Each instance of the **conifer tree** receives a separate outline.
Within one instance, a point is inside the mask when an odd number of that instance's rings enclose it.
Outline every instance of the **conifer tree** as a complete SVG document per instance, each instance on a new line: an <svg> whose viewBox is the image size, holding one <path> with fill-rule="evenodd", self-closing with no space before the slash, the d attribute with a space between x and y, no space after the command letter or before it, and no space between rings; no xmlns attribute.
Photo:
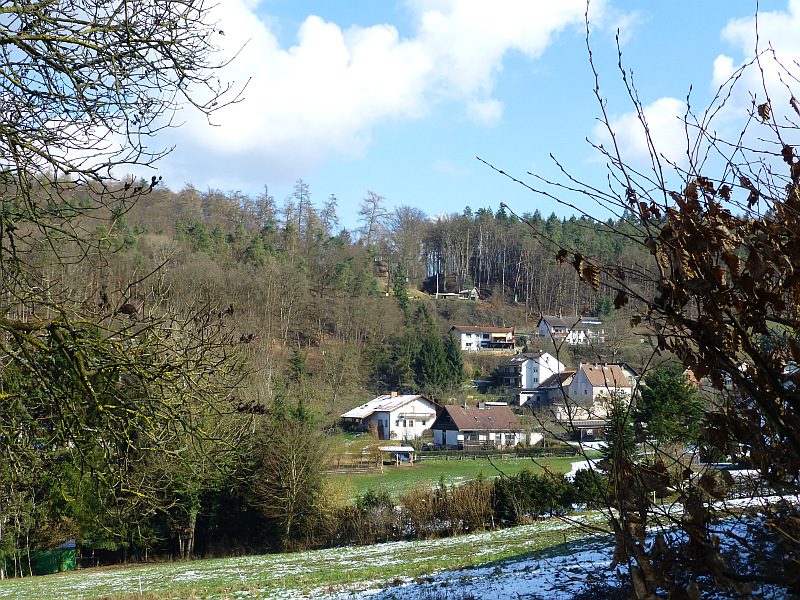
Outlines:
<svg viewBox="0 0 800 600"><path fill-rule="evenodd" d="M445 338L444 343L444 352L449 374L448 375L449 383L454 386L460 385L464 379L464 364L462 355L458 343L453 336L448 334Z"/></svg>

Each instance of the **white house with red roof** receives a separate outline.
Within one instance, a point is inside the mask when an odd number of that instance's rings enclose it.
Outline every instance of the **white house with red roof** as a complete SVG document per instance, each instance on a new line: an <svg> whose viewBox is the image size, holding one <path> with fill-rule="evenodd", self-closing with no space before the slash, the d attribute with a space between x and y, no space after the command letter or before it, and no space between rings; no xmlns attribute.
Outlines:
<svg viewBox="0 0 800 600"><path fill-rule="evenodd" d="M430 428L436 416L436 403L421 394L399 394L395 391L378 397L341 415L346 424L363 431L369 430L370 423L375 422L379 439L384 440L410 440L420 438L424 430Z"/></svg>
<svg viewBox="0 0 800 600"><path fill-rule="evenodd" d="M450 331L451 335L455 338L458 343L461 350L514 350L514 327L508 327L458 326L453 326Z"/></svg>

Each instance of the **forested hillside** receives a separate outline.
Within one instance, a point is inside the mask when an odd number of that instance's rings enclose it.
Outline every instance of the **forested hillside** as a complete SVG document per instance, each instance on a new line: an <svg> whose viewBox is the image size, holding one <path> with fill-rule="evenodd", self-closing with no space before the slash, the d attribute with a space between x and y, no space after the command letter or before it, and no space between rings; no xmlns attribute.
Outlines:
<svg viewBox="0 0 800 600"><path fill-rule="evenodd" d="M503 210L482 209L434 218L415 208L404 205L389 212L382 197L371 193L361 203L359 228L352 231L339 227L334 196L316 203L307 184L299 180L294 194L279 205L267 190L256 198L210 190L202 192L188 186L177 192L156 188L129 209L110 213L94 227L97 236L107 236L115 250L107 268L96 270L82 292L90 303L102 289L125 290L154 268L156 273L131 286L128 301L145 307L163 301L192 310L235 307L236 338L247 342L246 354L251 367L261 374L257 384L245 391L248 400L264 402L272 397L270 382L284 370L293 351L301 351L315 380L310 388L315 404L323 401L332 405L400 385L415 384L398 370L396 352L406 316L395 298L403 278L412 298L428 297L414 290L449 292L474 286L480 290L483 302L439 302L430 306L430 317L442 334L452 325L503 325L532 330L540 314L587 314L595 311L605 288L595 292L580 282L573 269L558 266L551 250L560 245L582 248L585 254L607 262L644 263L640 246L627 242L625 220L603 224L582 218L560 219L554 214L545 219L537 212L519 218ZM547 249L531 233L532 227L553 242ZM415 315L420 301L414 300L404 310Z"/></svg>

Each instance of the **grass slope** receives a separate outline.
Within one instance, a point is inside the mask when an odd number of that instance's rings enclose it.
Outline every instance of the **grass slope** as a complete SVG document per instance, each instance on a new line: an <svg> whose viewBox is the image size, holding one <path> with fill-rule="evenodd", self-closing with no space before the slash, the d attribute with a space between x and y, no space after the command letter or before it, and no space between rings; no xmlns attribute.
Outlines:
<svg viewBox="0 0 800 600"><path fill-rule="evenodd" d="M343 547L310 552L251 556L236 558L135 566L112 570L86 570L32 578L0 581L0 599L19 600L84 599L88 598L169 600L178 599L234 599L265 600L295 598L345 597L367 590L376 590L427 578L438 573L510 559L517 559L536 553L555 554L572 551L562 544L586 536L586 528L557 519L550 519L525 526L450 538L412 542L397 542L359 547ZM605 520L599 513L581 513L575 519L586 525L599 525Z"/></svg>
<svg viewBox="0 0 800 600"><path fill-rule="evenodd" d="M442 480L448 485L456 484L482 476L489 478L497 477L502 473L506 475L513 475L525 468L537 473L547 470L556 473L566 473L570 471L574 462L581 460L580 458L544 458L533 460L529 458L516 458L490 461L485 459L467 460L429 460L418 462L412 466L406 465L400 467L385 466L382 472L378 471L365 473L343 474L332 475L333 479L352 489L353 495L361 495L371 487L386 489L395 497L421 486L434 487Z"/></svg>

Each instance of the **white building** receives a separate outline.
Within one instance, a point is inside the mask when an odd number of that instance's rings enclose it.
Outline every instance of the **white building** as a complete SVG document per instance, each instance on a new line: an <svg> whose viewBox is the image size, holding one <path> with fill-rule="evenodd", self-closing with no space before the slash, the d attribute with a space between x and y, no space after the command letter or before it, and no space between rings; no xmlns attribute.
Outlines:
<svg viewBox="0 0 800 600"><path fill-rule="evenodd" d="M557 419L561 420L590 419L605 419L608 415L611 397L620 398L627 402L631 400L632 388L628 378L619 365L589 364L581 364L577 370L569 385L566 397L563 401L557 403Z"/></svg>
<svg viewBox="0 0 800 600"><path fill-rule="evenodd" d="M374 399L341 415L344 420L360 430L367 431L371 422L375 423L379 440L410 440L420 438L424 430L430 428L436 416L436 404L423 395L401 394L392 392Z"/></svg>
<svg viewBox="0 0 800 600"><path fill-rule="evenodd" d="M573 317L565 318L554 316L546 316L542 315L538 324L539 335L550 338L557 342L564 341L568 344L575 345L602 344L605 340L605 334L600 319L589 317Z"/></svg>
<svg viewBox="0 0 800 600"><path fill-rule="evenodd" d="M459 344L460 350L483 350L492 349L513 350L514 346L514 331L513 327L493 327L471 326L452 326L450 332Z"/></svg>
<svg viewBox="0 0 800 600"><path fill-rule="evenodd" d="M498 367L502 387L509 393L514 393L520 406L524 405L535 396L540 384L565 369L565 365L548 353L542 351L534 353L519 353L502 362Z"/></svg>

